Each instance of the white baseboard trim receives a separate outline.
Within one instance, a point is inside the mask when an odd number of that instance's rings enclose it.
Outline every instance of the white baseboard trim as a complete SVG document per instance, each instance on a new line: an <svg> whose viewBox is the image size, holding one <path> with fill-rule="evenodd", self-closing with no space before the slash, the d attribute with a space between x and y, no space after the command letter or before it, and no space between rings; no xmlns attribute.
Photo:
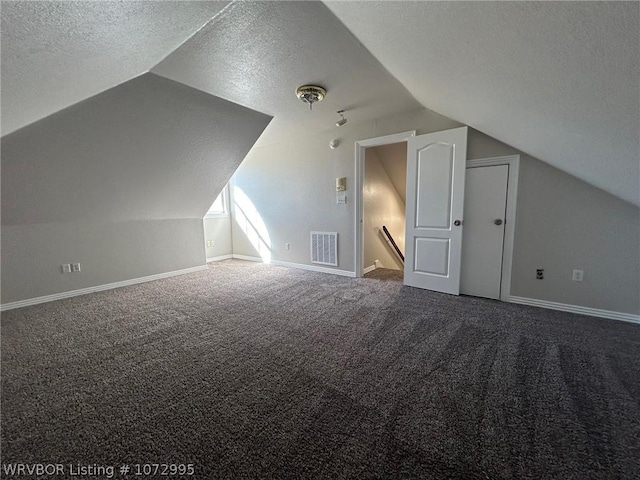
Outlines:
<svg viewBox="0 0 640 480"><path fill-rule="evenodd" d="M6 303L0 305L0 311L4 311L22 307L44 303L73 297L122 287L186 274L208 269L206 265L199 266L168 272L122 281L59 293L12 302Z"/></svg>
<svg viewBox="0 0 640 480"><path fill-rule="evenodd" d="M270 264L292 268L305 270L336 275L350 277L355 278L355 272L329 268L303 264L293 263L275 260L271 260Z"/></svg>
<svg viewBox="0 0 640 480"><path fill-rule="evenodd" d="M226 254L228 255L224 255L213 257L207 257L206 259L206 263L208 263L220 261L234 258L232 254Z"/></svg>
<svg viewBox="0 0 640 480"><path fill-rule="evenodd" d="M363 275L364 275L376 269L376 264L372 265L363 269Z"/></svg>
<svg viewBox="0 0 640 480"><path fill-rule="evenodd" d="M286 267L311 271L355 278L355 272L336 269L304 264L281 261L272 259L268 262L266 262L274 265ZM259 262L264 262L263 258L236 254L233 254L233 258L243 260Z"/></svg>
<svg viewBox="0 0 640 480"><path fill-rule="evenodd" d="M509 302L514 303L532 306L574 313L585 315L618 320L640 324L640 315L612 311L581 306L528 298L515 296L509 296Z"/></svg>
<svg viewBox="0 0 640 480"><path fill-rule="evenodd" d="M232 254L232 258L237 259L249 261L264 263L264 260L260 257L251 256L236 254Z"/></svg>

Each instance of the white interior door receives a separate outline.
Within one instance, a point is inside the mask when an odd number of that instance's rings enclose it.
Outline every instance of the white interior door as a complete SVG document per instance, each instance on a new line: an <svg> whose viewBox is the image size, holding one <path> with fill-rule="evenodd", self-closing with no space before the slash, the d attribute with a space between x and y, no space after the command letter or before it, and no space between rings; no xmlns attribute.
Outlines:
<svg viewBox="0 0 640 480"><path fill-rule="evenodd" d="M410 138L408 142L407 159L406 231L405 246L406 254L404 280L406 285L459 295L465 180L467 132L467 127L454 129Z"/></svg>
<svg viewBox="0 0 640 480"><path fill-rule="evenodd" d="M468 168L466 172L464 238L462 244L462 261L460 291L464 294L496 299L500 298L507 195L509 165L490 166Z"/></svg>

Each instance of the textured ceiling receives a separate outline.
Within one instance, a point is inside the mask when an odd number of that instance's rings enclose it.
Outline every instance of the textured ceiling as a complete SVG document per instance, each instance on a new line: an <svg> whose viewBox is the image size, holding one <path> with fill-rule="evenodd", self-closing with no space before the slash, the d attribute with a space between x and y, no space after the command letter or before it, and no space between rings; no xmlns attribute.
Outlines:
<svg viewBox="0 0 640 480"><path fill-rule="evenodd" d="M62 2L2 2L2 131L3 135L150 70L161 75L275 117L261 138L263 143L334 128L335 110L345 108L350 122L411 109L420 104L496 138L630 202L640 205L640 20L640 2L232 2L118 2L114 1ZM311 112L294 97L294 89L304 83L318 83L328 88L328 97Z"/></svg>
<svg viewBox="0 0 640 480"><path fill-rule="evenodd" d="M59 112L2 138L2 226L67 222L117 221L202 218L215 197L222 189L270 120L267 116L162 77L147 73Z"/></svg>
<svg viewBox="0 0 640 480"><path fill-rule="evenodd" d="M131 2L89 1L80 2L58 1L41 2L33 1L12 2L2 1L0 5L2 17L2 135L8 133L130 79L147 71L180 45L224 7L229 2L209 2L153 1Z"/></svg>
<svg viewBox="0 0 640 480"><path fill-rule="evenodd" d="M210 93L274 117L259 142L271 142L287 136L309 134L333 128L340 117L334 112L340 109L346 110L346 116L351 122L394 113L420 106L401 84L381 65L321 2L236 2L230 6L151 71L155 73ZM313 112L295 96L296 88L307 83L319 84L328 90L327 98L314 106Z"/></svg>
<svg viewBox="0 0 640 480"><path fill-rule="evenodd" d="M374 55L424 106L475 128L630 202L640 205L640 2L325 2L336 15Z"/></svg>

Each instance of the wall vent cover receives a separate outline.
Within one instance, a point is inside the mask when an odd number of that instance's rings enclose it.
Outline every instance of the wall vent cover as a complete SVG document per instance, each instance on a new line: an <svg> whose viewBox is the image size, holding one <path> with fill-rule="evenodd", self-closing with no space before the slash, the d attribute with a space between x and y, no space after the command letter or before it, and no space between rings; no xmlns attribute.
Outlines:
<svg viewBox="0 0 640 480"><path fill-rule="evenodd" d="M311 231L311 262L313 263L326 265L337 266L337 232L315 232Z"/></svg>

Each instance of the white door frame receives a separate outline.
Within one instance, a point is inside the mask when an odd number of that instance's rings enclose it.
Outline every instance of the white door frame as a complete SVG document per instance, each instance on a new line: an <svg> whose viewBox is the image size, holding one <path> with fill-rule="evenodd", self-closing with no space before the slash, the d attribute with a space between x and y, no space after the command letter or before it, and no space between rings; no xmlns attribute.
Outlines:
<svg viewBox="0 0 640 480"><path fill-rule="evenodd" d="M487 166L508 165L509 169L507 191L507 201L503 249L501 282L500 295L500 300L506 302L510 302L510 291L515 227L516 215L516 208L520 155L505 156L479 159L467 161L466 167L469 168Z"/></svg>
<svg viewBox="0 0 640 480"><path fill-rule="evenodd" d="M407 142L409 138L416 136L416 131L412 130L395 134L378 137L357 141L355 144L355 277L363 277L364 249L363 221L364 211L363 193L364 181L364 173L365 151L366 148L402 142Z"/></svg>

